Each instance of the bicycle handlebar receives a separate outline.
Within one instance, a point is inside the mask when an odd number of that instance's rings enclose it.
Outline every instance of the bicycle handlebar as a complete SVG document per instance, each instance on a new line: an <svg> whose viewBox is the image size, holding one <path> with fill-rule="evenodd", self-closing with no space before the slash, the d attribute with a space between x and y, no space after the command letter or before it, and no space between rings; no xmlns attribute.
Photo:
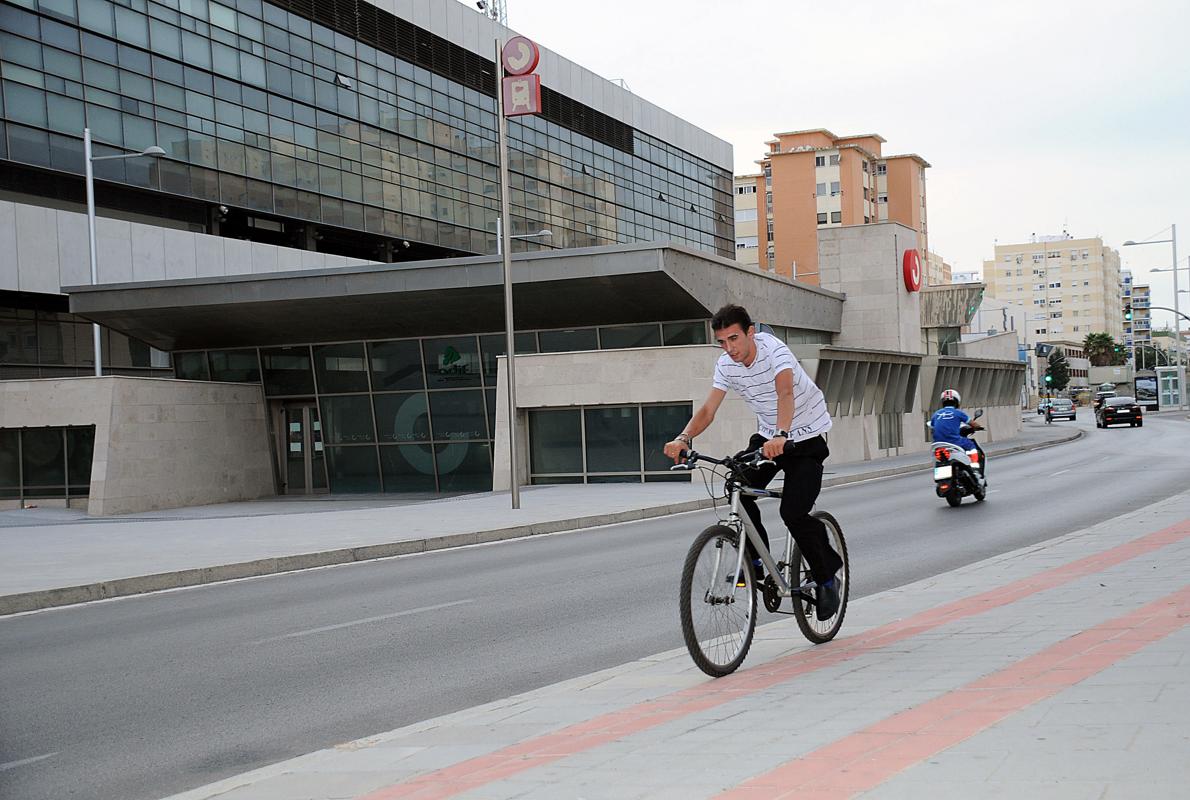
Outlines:
<svg viewBox="0 0 1190 800"><path fill-rule="evenodd" d="M737 457L730 456L720 459L700 454L692 450L682 450L679 457L685 460L682 464L676 464L669 469L672 471L689 471L693 469L695 464L700 461L726 467L734 472L738 473L744 468L771 465L776 467L776 462L763 457L760 448L743 454Z"/></svg>

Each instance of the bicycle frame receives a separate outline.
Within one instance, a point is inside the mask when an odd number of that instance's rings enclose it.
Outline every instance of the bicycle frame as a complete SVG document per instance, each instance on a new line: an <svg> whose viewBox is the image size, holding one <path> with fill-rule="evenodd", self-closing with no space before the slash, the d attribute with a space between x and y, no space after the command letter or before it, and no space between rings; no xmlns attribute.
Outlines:
<svg viewBox="0 0 1190 800"><path fill-rule="evenodd" d="M792 597L795 592L800 593L805 589L813 588L818 584L811 582L794 588L785 580L780 568L747 513L742 511L741 497L748 496L759 498L770 497L781 497L780 492L737 485L733 486L728 517L725 524L738 532L742 530L776 584L780 597ZM786 545L785 562L788 566L793 559L793 535L786 529ZM744 568L744 555L747 548L741 547L737 558L736 575ZM718 574L720 566L717 560L714 573ZM732 596L737 587L732 582Z"/></svg>

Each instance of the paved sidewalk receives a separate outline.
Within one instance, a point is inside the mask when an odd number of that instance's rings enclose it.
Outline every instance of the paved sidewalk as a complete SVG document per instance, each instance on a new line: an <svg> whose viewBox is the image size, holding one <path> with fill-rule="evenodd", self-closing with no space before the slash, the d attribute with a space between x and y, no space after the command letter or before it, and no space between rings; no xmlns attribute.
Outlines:
<svg viewBox="0 0 1190 800"><path fill-rule="evenodd" d="M522 510L511 510L506 492L415 500L398 496L287 498L176 509L115 517L91 518L77 510L43 508L0 513L0 614L216 581L630 521L703 508L711 505L701 480L690 483L668 483L530 487L522 490ZM927 469L929 460L919 454L875 461L827 466L826 486ZM1040 425L1029 420L1020 437L987 447L990 457L1072 440L1078 433L1068 428Z"/></svg>
<svg viewBox="0 0 1190 800"><path fill-rule="evenodd" d="M471 800L555 800L559 798L827 798L1016 797L1077 798L1186 797L1190 772L1190 492L1090 528L852 603L841 635L828 645L809 646L790 619L764 625L742 670L724 679L708 679L678 650L314 753L178 795L173 800L315 800L461 797Z"/></svg>
<svg viewBox="0 0 1190 800"><path fill-rule="evenodd" d="M508 493L473 494L411 503L399 496L313 500L294 498L207 506L105 518L89 518L82 511L50 508L0 512L0 614L4 614L177 587L625 522L708 507L712 504L698 473L690 483L659 483L529 487L522 492L522 509L511 510ZM837 465L827 462L826 486L930 468L926 453L881 460ZM988 446L989 458L1072 440L1080 433L1071 427L1046 426L1030 420L1017 438Z"/></svg>

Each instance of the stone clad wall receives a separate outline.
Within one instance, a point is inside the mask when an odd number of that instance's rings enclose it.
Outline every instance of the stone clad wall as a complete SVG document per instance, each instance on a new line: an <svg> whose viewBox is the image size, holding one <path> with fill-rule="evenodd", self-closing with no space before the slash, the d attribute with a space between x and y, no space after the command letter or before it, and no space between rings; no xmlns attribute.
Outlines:
<svg viewBox="0 0 1190 800"><path fill-rule="evenodd" d="M271 495L275 492L264 400L259 385L106 376L99 378L74 378L0 382L0 428L82 425L96 425L88 513L96 516L253 499Z"/></svg>

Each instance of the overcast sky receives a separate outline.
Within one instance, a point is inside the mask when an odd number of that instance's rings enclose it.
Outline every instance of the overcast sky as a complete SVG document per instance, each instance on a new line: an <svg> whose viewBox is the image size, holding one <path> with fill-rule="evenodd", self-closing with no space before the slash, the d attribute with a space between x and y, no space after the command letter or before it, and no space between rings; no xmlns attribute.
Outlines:
<svg viewBox="0 0 1190 800"><path fill-rule="evenodd" d="M839 135L875 132L885 137L884 154L916 152L933 165L926 173L930 246L959 270L979 270L997 242L1025 242L1032 233L1060 233L1064 228L1076 237L1100 235L1118 250L1125 239L1168 238L1169 223L1180 224L1179 260L1186 267L1190 248L1190 3L1180 0L1117 2L928 1L824 3L689 0L683 3L659 0L508 0L510 27L608 79L623 78L633 92L733 144L736 172L751 172L774 132L823 127ZM1120 249L1126 266L1143 282L1150 267L1170 264L1169 244ZM1152 275L1155 305L1173 305L1172 275ZM1190 271L1180 275L1181 287L1190 287ZM1172 315L1154 311L1156 321L1172 320Z"/></svg>

